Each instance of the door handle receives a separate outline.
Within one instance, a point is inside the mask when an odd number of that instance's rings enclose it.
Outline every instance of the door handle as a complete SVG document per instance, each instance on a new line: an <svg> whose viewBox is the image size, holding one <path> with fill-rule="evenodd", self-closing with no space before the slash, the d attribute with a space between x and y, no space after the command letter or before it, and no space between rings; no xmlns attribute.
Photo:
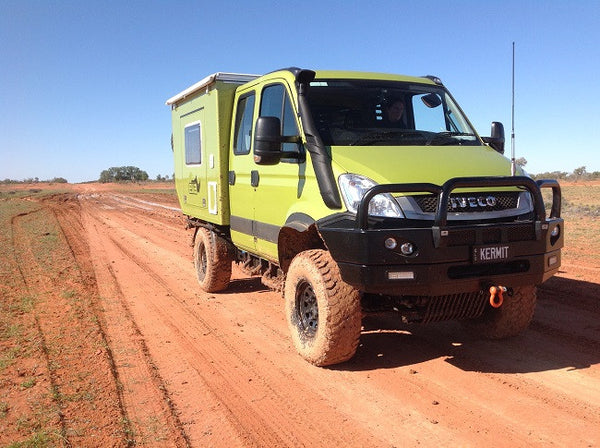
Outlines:
<svg viewBox="0 0 600 448"><path fill-rule="evenodd" d="M259 172L256 170L252 170L251 173L251 186L254 187L258 187L259 183Z"/></svg>

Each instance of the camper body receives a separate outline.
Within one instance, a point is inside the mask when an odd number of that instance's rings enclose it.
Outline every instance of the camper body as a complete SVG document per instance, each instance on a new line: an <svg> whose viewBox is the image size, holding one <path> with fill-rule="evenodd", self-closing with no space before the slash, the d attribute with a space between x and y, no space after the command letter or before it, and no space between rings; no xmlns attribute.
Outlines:
<svg viewBox="0 0 600 448"><path fill-rule="evenodd" d="M250 275L261 275L265 284L284 293L287 318L295 345L302 357L317 365L337 364L352 357L358 345L363 311L391 311L406 323L459 320L488 337L500 338L516 334L527 328L534 311L537 286L558 271L564 231L560 210L560 186L554 181L534 181L521 172L511 177L511 163L503 156L504 132L501 123L492 123L492 137L481 138L438 78L369 73L304 70L292 67L262 76L221 73L213 74L167 101L172 113L176 188L181 207L195 231L194 260L201 288L214 292L227 288L233 261ZM541 193L543 187L552 191L552 205L546 209Z"/></svg>

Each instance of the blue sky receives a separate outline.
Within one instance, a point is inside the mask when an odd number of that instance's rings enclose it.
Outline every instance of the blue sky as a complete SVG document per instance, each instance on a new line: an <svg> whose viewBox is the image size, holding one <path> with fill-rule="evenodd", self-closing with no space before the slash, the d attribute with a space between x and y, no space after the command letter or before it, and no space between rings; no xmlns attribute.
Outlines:
<svg viewBox="0 0 600 448"><path fill-rule="evenodd" d="M290 66L318 69L346 69L419 75L434 74L441 77L481 135L489 135L490 121L502 121L510 138L512 41L516 42L516 113L515 124L517 157L526 157L528 172L569 171L584 165L589 172L600 171L600 91L597 86L600 73L600 1L463 1L330 1L324 0L280 1L60 1L0 0L0 179L50 178L63 177L72 182L97 180L101 171L113 166L134 165L148 172L151 178L173 173L170 145L170 112L165 100L209 74L219 71L259 74Z"/></svg>

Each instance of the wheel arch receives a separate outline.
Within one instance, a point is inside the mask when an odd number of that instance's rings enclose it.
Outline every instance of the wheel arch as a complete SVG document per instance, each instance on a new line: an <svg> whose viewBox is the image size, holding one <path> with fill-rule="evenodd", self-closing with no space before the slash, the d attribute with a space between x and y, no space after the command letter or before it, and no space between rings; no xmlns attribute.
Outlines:
<svg viewBox="0 0 600 448"><path fill-rule="evenodd" d="M294 257L300 252L311 249L327 249L317 229L316 221L308 215L303 213L294 213L287 218L285 225L280 230L278 237L278 251L279 265L286 274Z"/></svg>
<svg viewBox="0 0 600 448"><path fill-rule="evenodd" d="M191 239L191 246L194 246L199 229L205 228L211 231L224 238L229 244L233 246L231 242L230 231L229 226L223 226L219 225L196 218L187 216L186 229L194 229Z"/></svg>

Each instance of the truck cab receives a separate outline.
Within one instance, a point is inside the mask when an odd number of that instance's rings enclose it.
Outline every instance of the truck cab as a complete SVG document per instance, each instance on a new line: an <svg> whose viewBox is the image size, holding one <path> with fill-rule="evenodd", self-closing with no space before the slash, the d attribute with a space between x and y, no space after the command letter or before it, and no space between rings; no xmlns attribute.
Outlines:
<svg viewBox="0 0 600 448"><path fill-rule="evenodd" d="M487 337L500 338L516 335L529 325L535 306L537 286L558 271L565 230L560 214L560 186L554 181L534 181L521 171L511 176L511 163L504 155L504 132L500 123L493 123L490 137L481 138L439 78L341 71L318 71L290 68L260 76L215 74L167 101L172 109L176 184L182 210L196 231L194 256L201 288L212 292L227 288L233 262L250 275L261 275L265 284L284 293L288 323L296 349L308 361L319 366L342 362L352 357L358 345L363 311L390 311L406 322L428 323L443 320L458 320ZM541 189L551 190L552 205L545 205Z"/></svg>

